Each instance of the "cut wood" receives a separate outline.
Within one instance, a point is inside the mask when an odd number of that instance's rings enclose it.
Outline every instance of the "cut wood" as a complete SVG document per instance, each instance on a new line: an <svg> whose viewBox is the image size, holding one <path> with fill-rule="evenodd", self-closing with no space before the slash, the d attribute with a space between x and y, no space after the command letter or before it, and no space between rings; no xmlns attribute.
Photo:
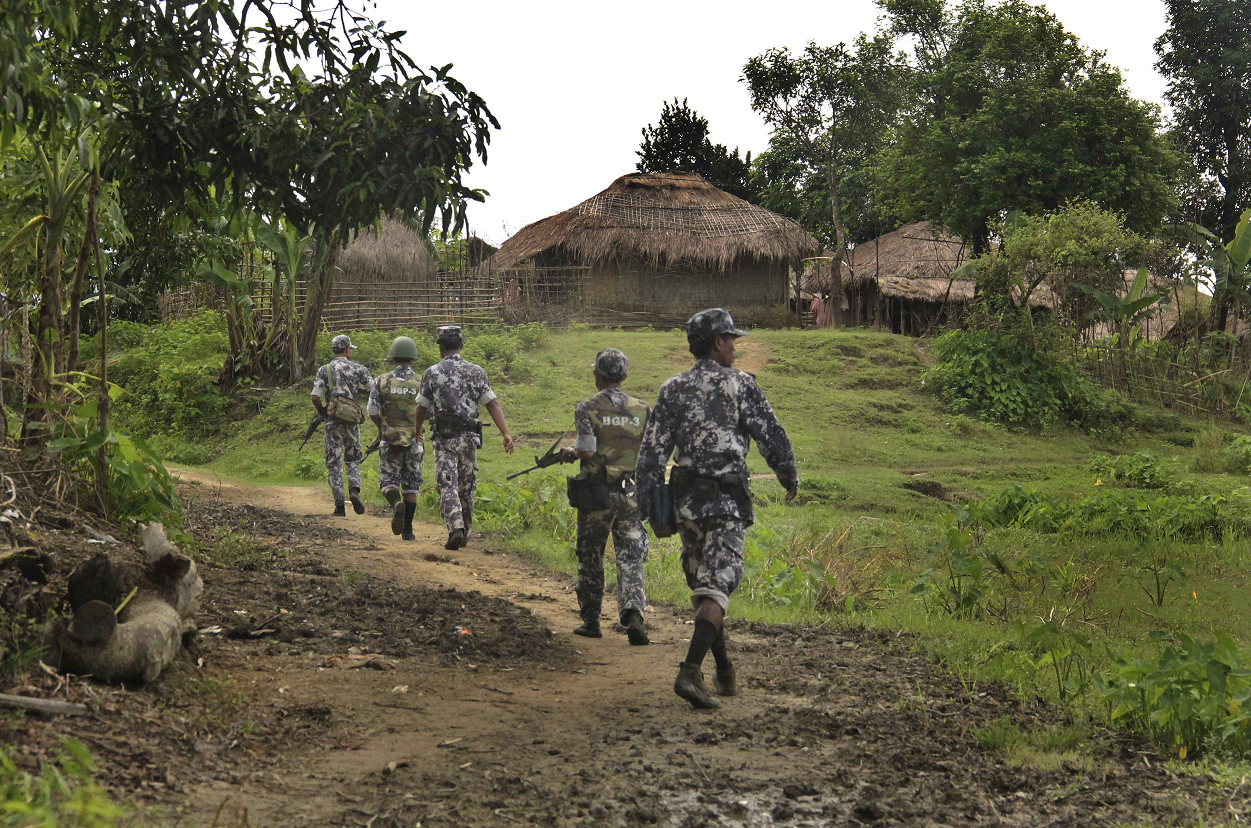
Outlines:
<svg viewBox="0 0 1251 828"><path fill-rule="evenodd" d="M0 693L0 705L3 705L50 714L71 715L84 715L91 712L86 705L75 703L6 694Z"/></svg>

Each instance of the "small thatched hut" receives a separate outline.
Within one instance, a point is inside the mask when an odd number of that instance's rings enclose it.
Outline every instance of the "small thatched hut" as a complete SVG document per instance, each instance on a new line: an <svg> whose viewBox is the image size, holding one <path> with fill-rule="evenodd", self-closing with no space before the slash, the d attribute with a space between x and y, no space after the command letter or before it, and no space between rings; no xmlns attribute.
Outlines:
<svg viewBox="0 0 1251 828"><path fill-rule="evenodd" d="M335 278L335 287L365 284L426 282L435 279L438 264L422 234L397 220L385 216L382 221L381 233L370 230L363 231L342 251L337 262L341 273Z"/></svg>
<svg viewBox="0 0 1251 828"><path fill-rule="evenodd" d="M957 322L975 295L975 283L969 278L953 278L954 272L969 259L969 252L960 240L930 222L916 222L858 245L848 255L842 277L843 324L918 336L941 325ZM829 263L808 268L803 281L805 292L817 296L830 292L832 283ZM1040 287L1031 295L1030 304L1036 308L1054 307L1054 298L1048 289ZM840 297L832 296L830 301L840 301Z"/></svg>
<svg viewBox="0 0 1251 828"><path fill-rule="evenodd" d="M724 306L757 323L786 315L791 291L791 274L804 258L819 254L820 244L796 223L721 191L694 173L634 173L620 177L605 190L573 208L529 225L506 241L491 261L496 272L554 269L585 269L578 288L589 308L675 319L709 306Z"/></svg>

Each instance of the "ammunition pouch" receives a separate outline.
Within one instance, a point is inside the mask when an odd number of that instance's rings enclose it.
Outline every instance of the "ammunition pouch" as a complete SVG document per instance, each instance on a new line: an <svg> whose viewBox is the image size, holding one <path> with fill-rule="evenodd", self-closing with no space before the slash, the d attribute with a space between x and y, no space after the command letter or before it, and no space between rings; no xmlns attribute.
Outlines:
<svg viewBox="0 0 1251 828"><path fill-rule="evenodd" d="M601 472L596 474L581 474L567 478L567 494L569 503L571 507L580 511L600 511L611 508L610 491L614 488L620 489L620 482L615 486L608 483L604 474Z"/></svg>
<svg viewBox="0 0 1251 828"><path fill-rule="evenodd" d="M658 538L667 538L677 533L677 515L669 484L661 483L654 488L651 493L651 502L644 507L649 509L648 520L654 534Z"/></svg>
<svg viewBox="0 0 1251 828"><path fill-rule="evenodd" d="M482 423L466 419L455 415L443 414L436 416L433 428L434 437L449 438L458 436L462 434L470 434L474 436L477 447L481 448L483 436Z"/></svg>
<svg viewBox="0 0 1251 828"><path fill-rule="evenodd" d="M675 466L670 472L669 483L673 500L688 499L692 502L692 509L697 510L715 504L723 494L728 494L735 502L741 516L750 523L754 517L748 475L745 469L742 473L716 476L699 474L681 466Z"/></svg>

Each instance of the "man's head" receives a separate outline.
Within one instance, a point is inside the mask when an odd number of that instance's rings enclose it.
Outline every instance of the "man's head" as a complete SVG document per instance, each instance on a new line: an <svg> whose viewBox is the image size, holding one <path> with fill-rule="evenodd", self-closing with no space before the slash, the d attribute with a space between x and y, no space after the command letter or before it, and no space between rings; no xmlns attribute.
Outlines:
<svg viewBox="0 0 1251 828"><path fill-rule="evenodd" d="M354 348L349 336L345 334L336 335L332 340L331 345L333 353L337 356L350 356Z"/></svg>
<svg viewBox="0 0 1251 828"><path fill-rule="evenodd" d="M616 349L607 348L598 352L594 365L594 375L596 379L597 388L604 388L618 385L627 377L628 359L624 353Z"/></svg>
<svg viewBox="0 0 1251 828"><path fill-rule="evenodd" d="M696 313L688 320L687 327L688 346L692 354L698 359L711 358L727 368L732 364L735 352L735 339L748 335L747 331L737 328L729 312L720 308L713 308Z"/></svg>
<svg viewBox="0 0 1251 828"><path fill-rule="evenodd" d="M461 327L456 325L441 326L437 329L435 339L442 353L446 354L458 351L463 347L463 336Z"/></svg>
<svg viewBox="0 0 1251 828"><path fill-rule="evenodd" d="M394 339L390 346L388 353L389 359L398 363L405 364L410 363L418 358L418 350L414 340L406 336L399 336Z"/></svg>

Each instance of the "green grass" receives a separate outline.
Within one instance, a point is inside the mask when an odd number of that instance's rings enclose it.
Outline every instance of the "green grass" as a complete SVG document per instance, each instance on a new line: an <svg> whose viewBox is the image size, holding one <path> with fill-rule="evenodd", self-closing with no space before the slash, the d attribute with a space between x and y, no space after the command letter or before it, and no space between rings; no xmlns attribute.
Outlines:
<svg viewBox="0 0 1251 828"><path fill-rule="evenodd" d="M753 348L768 350L768 361L755 373L794 442L802 480L799 504L783 504L781 489L771 477L756 480L757 524L749 531L744 582L731 603L733 616L772 622L813 623L831 619L905 631L970 686L997 680L1027 696L1060 699L1053 667L1037 665L1045 650L1020 634L1049 619L1090 639L1083 666L1094 671L1109 665L1109 653L1139 658L1159 651L1148 633L1158 629L1207 639L1220 629L1244 647L1251 645L1251 617L1240 611L1251 574L1251 544L1244 522L1201 540L1169 540L1162 533L1097 531L1078 525L1047 533L1012 524L975 532L978 556L996 556L1019 574L1012 579L989 575L990 597L971 617L954 617L912 593L927 567L927 552L943 536L955 503L989 499L1017 483L1064 503L1106 493L1192 500L1207 495L1250 499L1238 457L1230 454L1230 428L1139 408L1139 429L1118 435L1119 443L1057 426L1041 434L1015 432L947 411L922 385L924 345L907 338L862 331L762 331L752 335ZM502 478L529 465L559 434L572 438L574 404L592 393L591 362L601 347L620 347L631 359L626 391L653 400L663 380L692 364L682 332L586 330L544 333L530 329L520 338L492 331L493 381L519 446L509 457L490 428L480 458L480 525L556 571L574 572L573 514L563 502L563 468L545 470L509 484ZM298 387L236 395L218 435L184 445L212 456L204 467L225 476L266 484L325 485L319 435L301 452L298 441L310 415L311 378ZM651 600L685 607L689 599L674 540L653 541L646 571ZM1160 458L1158 480L1127 461L1113 461L1132 470L1127 479L1092 469L1092 459L1146 452ZM1151 561L1175 565L1184 572L1157 607L1143 590ZM1032 755L1067 756L1082 749L1064 744L1074 734L1030 735L1019 742ZM1107 717L1088 691L1072 704L1083 720ZM362 356L376 361L390 334L361 336ZM428 462L420 512L434 517L433 468ZM364 470L366 494L377 503L377 465L370 461ZM748 462L753 474L768 475L764 461L754 450ZM361 437L372 440L373 426L365 425ZM1142 483L1163 488L1128 490Z"/></svg>

